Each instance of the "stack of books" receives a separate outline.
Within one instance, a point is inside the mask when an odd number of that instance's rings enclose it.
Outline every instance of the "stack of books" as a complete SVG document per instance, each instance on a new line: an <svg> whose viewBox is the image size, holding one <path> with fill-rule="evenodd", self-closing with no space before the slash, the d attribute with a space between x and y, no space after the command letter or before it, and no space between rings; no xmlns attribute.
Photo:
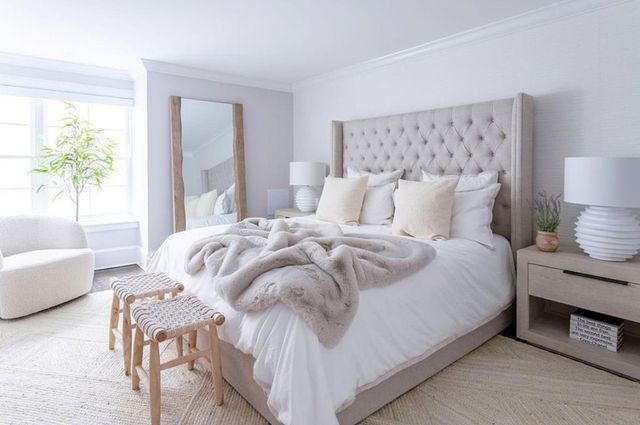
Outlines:
<svg viewBox="0 0 640 425"><path fill-rule="evenodd" d="M585 342L606 349L610 351L617 352L623 342L624 334L624 320L586 310L580 309L571 314L570 323L570 338Z"/></svg>

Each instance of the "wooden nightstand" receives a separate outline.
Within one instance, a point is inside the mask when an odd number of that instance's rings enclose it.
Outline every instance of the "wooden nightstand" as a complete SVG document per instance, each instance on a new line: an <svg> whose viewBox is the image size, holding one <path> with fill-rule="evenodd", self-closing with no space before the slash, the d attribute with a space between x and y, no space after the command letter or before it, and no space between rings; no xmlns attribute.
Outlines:
<svg viewBox="0 0 640 425"><path fill-rule="evenodd" d="M518 271L517 286L517 336L533 344L640 381L640 262L637 258L627 262L609 262L592 259L576 248L563 248L554 253L545 253L532 246L518 251L517 260ZM578 307L626 320L624 341L618 352L612 352L569 338L569 315Z"/></svg>
<svg viewBox="0 0 640 425"><path fill-rule="evenodd" d="M274 214L274 218L286 218L301 217L310 215L314 214L314 212L306 213L308 212L303 212L295 208L289 208L285 209L279 209L275 210Z"/></svg>

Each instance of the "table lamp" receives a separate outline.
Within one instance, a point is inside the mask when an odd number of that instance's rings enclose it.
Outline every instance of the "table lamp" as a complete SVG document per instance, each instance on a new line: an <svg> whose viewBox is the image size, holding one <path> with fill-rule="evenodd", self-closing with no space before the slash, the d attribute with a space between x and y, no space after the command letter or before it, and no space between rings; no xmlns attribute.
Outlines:
<svg viewBox="0 0 640 425"><path fill-rule="evenodd" d="M311 212L315 211L318 201L318 195L315 187L323 185L326 174L326 167L324 163L314 162L290 162L290 184L294 186L298 186L295 195L295 203L297 208L303 212Z"/></svg>
<svg viewBox="0 0 640 425"><path fill-rule="evenodd" d="M640 157L619 158L609 157L565 157L564 198L565 202L588 206L579 216L576 222L576 240L583 251L593 258L608 261L625 261L635 256L640 248L640 222L632 208L640 208Z"/></svg>

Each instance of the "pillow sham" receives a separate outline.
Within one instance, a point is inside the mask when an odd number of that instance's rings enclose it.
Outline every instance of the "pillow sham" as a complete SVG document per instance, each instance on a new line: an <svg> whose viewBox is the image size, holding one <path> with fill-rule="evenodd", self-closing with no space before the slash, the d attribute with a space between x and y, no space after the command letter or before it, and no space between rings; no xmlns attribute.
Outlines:
<svg viewBox="0 0 640 425"><path fill-rule="evenodd" d="M199 197L195 211L195 217L205 217L213 214L214 207L217 197L217 192L215 189L211 191L203 194Z"/></svg>
<svg viewBox="0 0 640 425"><path fill-rule="evenodd" d="M368 185L359 221L362 224L371 224L380 225L389 224L393 221L394 207L393 193L397 186L397 182L403 174L404 170L374 174L356 170L351 167L347 167L347 178L355 178L365 176L369 176Z"/></svg>
<svg viewBox="0 0 640 425"><path fill-rule="evenodd" d="M396 183L402 176L405 170L397 170L390 172L384 172L376 174L363 171L357 170L351 167L347 167L347 178L354 178L361 177L365 175L369 175L368 186L379 186L390 183Z"/></svg>
<svg viewBox="0 0 640 425"><path fill-rule="evenodd" d="M369 176L367 175L353 179L327 176L318 205L316 213L316 218L320 220L328 221L340 224L358 224L367 187L367 183Z"/></svg>
<svg viewBox="0 0 640 425"><path fill-rule="evenodd" d="M455 189L458 182L457 178L445 179L435 182L420 182L400 180L397 195L397 204L392 226L392 233L398 235L411 236L419 238L436 239L448 239L450 235L451 220Z"/></svg>
<svg viewBox="0 0 640 425"><path fill-rule="evenodd" d="M393 219L394 211L393 194L396 189L396 183L392 182L384 185L379 186L367 187L360 216L359 220L360 224L373 224L380 225L391 224Z"/></svg>
<svg viewBox="0 0 640 425"><path fill-rule="evenodd" d="M225 196L223 206L224 210L224 214L232 213L236 211L235 192L235 184L232 184L229 188L225 190L224 194Z"/></svg>
<svg viewBox="0 0 640 425"><path fill-rule="evenodd" d="M453 210L452 214L450 234L451 238L461 238L475 241L488 247L493 248L493 233L491 228L491 224L493 219L493 208L496 197L501 187L500 183L494 183L483 189L472 191L456 192L454 196Z"/></svg>
<svg viewBox="0 0 640 425"><path fill-rule="evenodd" d="M222 215L226 213L224 207L225 209L225 200L226 194L227 193L223 192L217 198L215 202L213 213L215 215Z"/></svg>
<svg viewBox="0 0 640 425"><path fill-rule="evenodd" d="M458 185L456 188L456 192L463 192L477 190L488 187L491 184L497 183L498 179L498 171L487 171L476 174L463 174L459 176L455 175L437 175L428 173L423 170L422 173L422 181L427 182L434 182L443 179L449 179L459 177Z"/></svg>
<svg viewBox="0 0 640 425"><path fill-rule="evenodd" d="M187 218L195 217L199 198L199 196L186 196L185 199L184 203L185 207L185 214Z"/></svg>

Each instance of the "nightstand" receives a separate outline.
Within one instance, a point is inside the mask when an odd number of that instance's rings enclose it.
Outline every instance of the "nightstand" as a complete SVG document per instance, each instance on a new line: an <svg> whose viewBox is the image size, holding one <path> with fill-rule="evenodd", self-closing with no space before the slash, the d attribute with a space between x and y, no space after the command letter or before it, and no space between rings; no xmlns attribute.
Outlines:
<svg viewBox="0 0 640 425"><path fill-rule="evenodd" d="M576 248L563 247L556 253L544 253L533 246L517 251L517 337L530 343L636 380L640 380L640 261L636 258L627 262L609 262L592 259ZM618 352L612 352L569 338L569 315L578 307L626 320L624 341Z"/></svg>
<svg viewBox="0 0 640 425"><path fill-rule="evenodd" d="M303 212L295 208L289 208L285 209L279 209L275 210L274 214L274 218L279 218L283 219L286 218L301 217L311 215L315 213L313 212Z"/></svg>

